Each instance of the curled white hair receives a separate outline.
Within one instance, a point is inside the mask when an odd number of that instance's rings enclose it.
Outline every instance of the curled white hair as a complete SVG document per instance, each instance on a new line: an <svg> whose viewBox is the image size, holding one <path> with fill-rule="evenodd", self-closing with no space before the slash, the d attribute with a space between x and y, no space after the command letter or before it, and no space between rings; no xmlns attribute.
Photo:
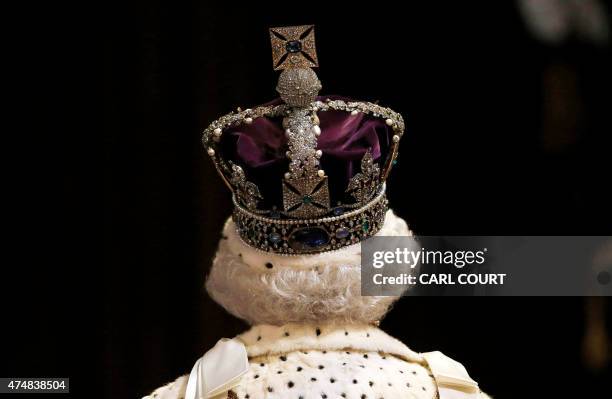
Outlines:
<svg viewBox="0 0 612 399"><path fill-rule="evenodd" d="M398 297L394 296L361 296L360 245L355 245L336 251L313 255L285 256L260 252L244 244L236 233L234 223L229 219L224 229L224 238L220 244L205 286L212 298L230 313L252 324L265 324L280 325L293 322L321 322L370 323L381 320ZM384 225L377 235L389 236L411 235L405 222L389 210Z"/></svg>

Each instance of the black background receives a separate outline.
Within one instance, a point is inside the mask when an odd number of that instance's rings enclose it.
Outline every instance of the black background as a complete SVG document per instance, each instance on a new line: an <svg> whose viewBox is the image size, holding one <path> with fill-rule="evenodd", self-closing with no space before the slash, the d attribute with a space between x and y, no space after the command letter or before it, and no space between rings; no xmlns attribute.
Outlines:
<svg viewBox="0 0 612 399"><path fill-rule="evenodd" d="M247 327L209 300L202 286L224 221L231 214L230 197L200 145L201 130L214 119L238 106L248 107L273 99L277 74L272 69L267 27L315 23L323 94L339 94L390 106L404 115L407 129L388 188L391 205L417 234L442 235L591 235L612 233L611 199L609 195L611 134L610 50L572 37L558 45L543 45L530 36L514 2L412 2L402 7L377 1L369 4L290 3L168 2L106 4L85 13L69 7L54 10L77 25L66 25L58 20L34 36L48 65L45 73L31 74L53 86L45 101L27 108L31 119L47 106L58 112L44 121L58 130L56 165L27 165L40 176L25 204L29 209L11 236L24 239L10 270L30 274L22 265L44 266L26 281L4 281L17 289L4 302L8 308L23 303L5 329L3 374L9 376L70 376L74 396L139 397L189 371L194 361L221 336L233 336ZM590 371L583 362L581 351L588 300L581 298L423 298L403 298L381 325L416 351L440 350L466 364L471 375L495 398L605 395L610 370ZM80 36L91 23L102 46ZM48 152L44 145L30 145L30 160ZM57 92L68 93L74 105L65 105L54 97Z"/></svg>

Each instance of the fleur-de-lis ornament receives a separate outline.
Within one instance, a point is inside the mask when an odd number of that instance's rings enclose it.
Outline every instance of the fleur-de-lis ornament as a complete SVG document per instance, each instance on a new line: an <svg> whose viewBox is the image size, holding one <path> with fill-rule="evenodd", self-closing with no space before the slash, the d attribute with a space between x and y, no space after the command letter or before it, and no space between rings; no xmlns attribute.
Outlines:
<svg viewBox="0 0 612 399"><path fill-rule="evenodd" d="M253 183L248 181L242 168L230 161L229 163L232 169L230 183L234 186L237 199L249 209L253 210L257 208L258 202L263 199L257 186Z"/></svg>
<svg viewBox="0 0 612 399"><path fill-rule="evenodd" d="M374 162L371 149L368 149L361 160L361 172L356 174L350 181L348 186L346 192L351 194L360 204L369 201L376 193L377 188L379 185L380 167Z"/></svg>

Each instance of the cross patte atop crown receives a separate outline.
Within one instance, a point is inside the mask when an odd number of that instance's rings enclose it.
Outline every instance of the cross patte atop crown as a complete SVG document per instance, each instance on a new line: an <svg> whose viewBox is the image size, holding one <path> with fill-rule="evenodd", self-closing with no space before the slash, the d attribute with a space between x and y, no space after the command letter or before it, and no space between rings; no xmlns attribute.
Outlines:
<svg viewBox="0 0 612 399"><path fill-rule="evenodd" d="M290 68L309 68L318 66L318 62L316 53L314 31L314 25L297 26L270 28L270 33L272 48L273 64L274 70L280 70Z"/></svg>

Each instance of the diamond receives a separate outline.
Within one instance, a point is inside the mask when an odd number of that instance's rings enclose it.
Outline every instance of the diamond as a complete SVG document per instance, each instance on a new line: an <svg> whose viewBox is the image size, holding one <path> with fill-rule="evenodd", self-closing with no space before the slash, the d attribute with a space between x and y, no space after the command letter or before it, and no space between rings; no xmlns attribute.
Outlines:
<svg viewBox="0 0 612 399"><path fill-rule="evenodd" d="M273 244L277 244L278 243L282 240L282 236L279 233L275 232L271 232L268 237L269 241Z"/></svg>

